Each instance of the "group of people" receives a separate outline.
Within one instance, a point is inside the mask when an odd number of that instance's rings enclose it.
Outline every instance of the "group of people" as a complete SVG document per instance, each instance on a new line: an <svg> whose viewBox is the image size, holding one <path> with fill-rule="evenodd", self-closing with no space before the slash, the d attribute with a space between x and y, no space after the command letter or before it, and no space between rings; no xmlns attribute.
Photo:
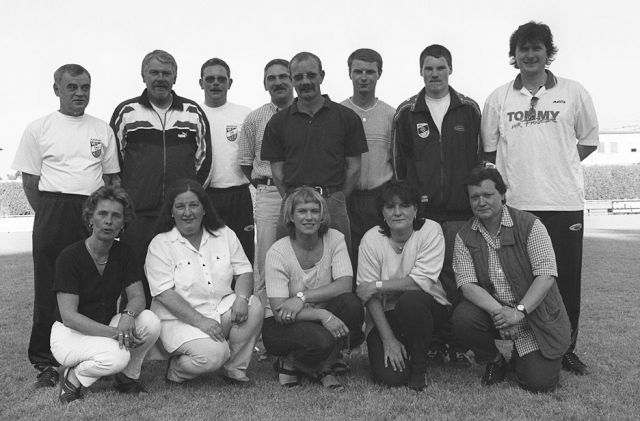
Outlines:
<svg viewBox="0 0 640 421"><path fill-rule="evenodd" d="M366 342L374 382L424 390L429 360L461 361L469 348L485 368L482 385L501 382L511 366L518 384L531 391L551 391L557 386L561 367L581 375L588 369L575 353L580 305L584 191L580 162L598 147L598 125L592 101L581 84L554 76L548 69L557 52L549 26L529 21L510 35L509 56L519 75L489 95L482 114L476 102L449 86L453 56L443 45L429 45L418 57L424 88L395 109L376 97L376 86L382 74L383 57L372 49L357 49L346 60L354 94L339 104L320 92L325 74L319 57L307 51L296 54L291 60L273 59L265 65L263 82L271 100L254 111L226 100L233 81L228 63L217 57L203 63L199 82L206 98L200 105L173 92L178 67L170 53L156 49L145 56L140 70L146 90L115 108L110 124L83 113L89 101L91 80L87 69L75 64L61 66L54 74L54 87L61 109L28 125L12 166L22 172L24 190L35 213L33 244L35 296L29 359L38 371L36 387L61 385L59 400L67 402L82 398L84 389L103 376L115 374L115 389L126 394L145 391L139 380L142 361L151 349L168 358L166 382L177 385L206 372L220 370L227 383L249 385L246 373L259 334L283 386L296 386L305 375L336 391L345 388L336 376L349 370L342 352ZM495 338L514 342L509 363L495 346ZM255 213L249 185L255 186ZM60 381L58 365L65 367Z"/></svg>

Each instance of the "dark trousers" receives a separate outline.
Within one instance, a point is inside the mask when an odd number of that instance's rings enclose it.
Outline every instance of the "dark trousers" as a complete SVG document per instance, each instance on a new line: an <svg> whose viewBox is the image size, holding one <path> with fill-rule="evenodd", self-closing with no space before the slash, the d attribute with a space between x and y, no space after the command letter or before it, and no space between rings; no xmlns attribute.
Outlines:
<svg viewBox="0 0 640 421"><path fill-rule="evenodd" d="M374 382L391 386L398 386L407 384L412 374L425 374L427 364L427 351L432 338L434 327L446 318L446 309L435 301L432 296L422 291L407 291L401 295L394 310L385 312L386 318L396 338L405 346L409 359L405 361L405 371L394 371L391 364L385 365L384 346L377 327L373 328L367 337L368 354Z"/></svg>
<svg viewBox="0 0 640 421"><path fill-rule="evenodd" d="M276 322L274 317L265 318L262 330L262 337L265 347L270 354L278 356L285 356L291 354L295 360L309 367L316 367L339 349L356 347L362 343L364 339L362 328L364 317L364 311L361 301L354 293L344 293L330 300L325 309L344 322L349 329L349 336L336 340L320 322L302 321L284 325Z"/></svg>
<svg viewBox="0 0 640 421"><path fill-rule="evenodd" d="M58 366L59 364L51 354L50 341L51 328L55 320L57 304L56 296L52 289L53 285L56 259L61 251L69 245L88 236L88 232L82 221L82 207L86 196L42 192L34 220L32 239L34 270L34 297L33 322L28 352L29 361L39 370L47 366Z"/></svg>
<svg viewBox="0 0 640 421"><path fill-rule="evenodd" d="M445 255L442 268L439 279L453 307L448 311L446 319L436 326L434 332L430 349L444 351L447 344L457 351L463 352L468 350L457 341L453 332L450 319L452 312L460 301L462 297L461 292L458 290L453 269L453 252L456 234L467 221L443 221L441 225L445 242Z"/></svg>
<svg viewBox="0 0 640 421"><path fill-rule="evenodd" d="M225 188L207 188L206 191L220 217L222 218L227 226L232 229L238 238L249 261L253 264L254 260L254 233L253 204L249 188L249 184Z"/></svg>
<svg viewBox="0 0 640 421"><path fill-rule="evenodd" d="M584 223L584 216L583 211L530 211L539 218L546 228L551 239L555 254L558 273L557 283L571 324L571 341L568 352L572 352L575 348L578 334L581 296L581 278Z"/></svg>
<svg viewBox="0 0 640 421"><path fill-rule="evenodd" d="M476 361L480 364L487 364L495 361L500 353L494 340L499 338L499 334L493 323L490 314L464 298L455 310L452 318L454 331L459 340L474 352ZM535 392L544 392L554 390L558 383L561 366L561 358L553 359L546 359L539 350L515 359L516 380L522 388Z"/></svg>
<svg viewBox="0 0 640 421"><path fill-rule="evenodd" d="M131 247L137 263L140 267L143 275L142 282L146 300L146 308L149 309L152 299L147 279L143 269L149 244L154 237L158 232L158 216L146 214L136 214L134 220L130 222L120 235L121 241ZM121 294L121 310L125 308L127 303L126 293Z"/></svg>
<svg viewBox="0 0 640 421"><path fill-rule="evenodd" d="M379 224L379 213L376 201L380 189L374 189L372 190L354 190L347 199L347 211L350 223L351 243L350 255L354 272L353 281L353 285L354 291L356 286L358 257L359 245L364 234L373 227Z"/></svg>

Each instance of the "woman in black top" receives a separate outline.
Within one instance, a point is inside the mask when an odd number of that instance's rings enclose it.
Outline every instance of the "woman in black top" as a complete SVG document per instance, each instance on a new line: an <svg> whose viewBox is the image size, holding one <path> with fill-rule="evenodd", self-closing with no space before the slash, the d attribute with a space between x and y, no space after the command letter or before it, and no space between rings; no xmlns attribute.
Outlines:
<svg viewBox="0 0 640 421"><path fill-rule="evenodd" d="M83 398L82 387L88 387L103 376L115 374L115 388L122 393L136 393L145 392L144 388L138 383L142 362L148 350L155 344L160 332L160 323L155 314L145 309L145 298L141 281L142 275L141 270L128 246L118 241L114 241L133 217L133 208L127 193L120 187L101 187L86 200L83 210L83 219L91 231L90 237L66 247L57 259L53 289L56 293L59 311L51 332L51 349L54 356L65 369L59 397L60 401L66 403ZM121 313L117 314L117 301L124 289L127 297L127 306Z"/></svg>

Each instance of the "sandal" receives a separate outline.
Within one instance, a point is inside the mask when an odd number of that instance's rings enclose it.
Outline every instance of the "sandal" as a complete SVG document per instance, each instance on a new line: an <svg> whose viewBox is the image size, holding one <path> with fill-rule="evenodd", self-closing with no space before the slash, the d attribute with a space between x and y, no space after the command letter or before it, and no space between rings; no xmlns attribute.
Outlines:
<svg viewBox="0 0 640 421"><path fill-rule="evenodd" d="M334 391L342 391L346 389L340 382L333 374L331 370L329 370L318 373L318 380L324 387Z"/></svg>
<svg viewBox="0 0 640 421"><path fill-rule="evenodd" d="M286 360L282 358L277 358L273 365L274 370L278 372L278 377L280 385L284 387L291 388L299 385L299 372L293 368L285 367Z"/></svg>

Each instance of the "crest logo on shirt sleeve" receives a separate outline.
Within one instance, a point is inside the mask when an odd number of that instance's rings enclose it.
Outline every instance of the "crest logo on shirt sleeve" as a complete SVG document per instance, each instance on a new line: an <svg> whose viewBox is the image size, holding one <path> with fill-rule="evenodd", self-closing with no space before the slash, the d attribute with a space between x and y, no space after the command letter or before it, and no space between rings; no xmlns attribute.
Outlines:
<svg viewBox="0 0 640 421"><path fill-rule="evenodd" d="M102 141L98 139L90 139L90 143L91 153L94 158L98 158L101 157L102 153Z"/></svg>
<svg viewBox="0 0 640 421"><path fill-rule="evenodd" d="M428 123L417 123L417 133L419 137L425 139L429 136L430 132L429 128Z"/></svg>
<svg viewBox="0 0 640 421"><path fill-rule="evenodd" d="M237 125L227 125L226 128L226 137L228 141L234 142L238 139L239 130Z"/></svg>

